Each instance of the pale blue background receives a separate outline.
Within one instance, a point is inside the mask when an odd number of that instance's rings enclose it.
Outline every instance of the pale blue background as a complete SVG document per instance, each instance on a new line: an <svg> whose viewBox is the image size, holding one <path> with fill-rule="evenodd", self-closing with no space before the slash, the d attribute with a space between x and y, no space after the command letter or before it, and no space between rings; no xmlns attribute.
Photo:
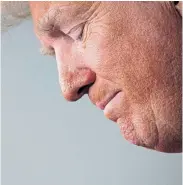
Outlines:
<svg viewBox="0 0 183 185"><path fill-rule="evenodd" d="M102 111L94 107L86 96L82 99L75 103L67 103L61 95L58 80L56 64L54 58L41 56L39 52L39 43L33 33L32 21L27 21L17 27L2 35L2 137L2 185L181 185L181 154L168 154L155 152L132 145L125 141L121 135L117 125L105 118Z"/></svg>

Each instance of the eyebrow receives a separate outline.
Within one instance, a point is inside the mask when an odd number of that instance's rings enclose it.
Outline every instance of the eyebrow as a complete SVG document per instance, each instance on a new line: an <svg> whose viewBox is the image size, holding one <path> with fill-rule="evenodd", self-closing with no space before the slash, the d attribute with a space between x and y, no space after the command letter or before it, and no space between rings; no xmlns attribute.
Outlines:
<svg viewBox="0 0 183 185"><path fill-rule="evenodd" d="M73 26L71 22L75 19L82 19L82 22L88 19L88 17L92 15L94 11L93 5L86 5L86 7L82 9L82 5L85 5L86 2L80 2L76 4L76 2L72 1L68 3L70 4L66 4L61 7L60 6L56 6L52 7L45 13L44 13L43 17L38 20L37 25L37 30L41 35L45 34L49 34L50 31L54 31L54 30L58 31L62 30L62 32L69 31L68 24L68 22L70 22L69 25L71 27ZM89 11L91 13L86 13ZM73 5L74 9L72 7ZM63 29L66 28L66 30ZM67 11L67 15L66 13Z"/></svg>
<svg viewBox="0 0 183 185"><path fill-rule="evenodd" d="M37 32L38 30L39 34L43 35L41 34L47 34L51 31L56 28L56 24L59 19L57 21L58 16L60 15L60 11L59 8L55 8L57 9L52 9L50 10L46 13L45 14L42 18L38 20L37 27Z"/></svg>

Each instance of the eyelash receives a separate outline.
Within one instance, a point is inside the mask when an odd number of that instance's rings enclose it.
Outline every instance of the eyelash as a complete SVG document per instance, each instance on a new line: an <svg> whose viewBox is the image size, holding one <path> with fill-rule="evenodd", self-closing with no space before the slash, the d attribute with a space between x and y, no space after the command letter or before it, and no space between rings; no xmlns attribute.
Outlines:
<svg viewBox="0 0 183 185"><path fill-rule="evenodd" d="M85 26L85 23L81 23L81 24L76 26L70 30L67 34L68 35L71 37L75 40L82 40ZM79 32L79 33L76 32L80 31Z"/></svg>
<svg viewBox="0 0 183 185"><path fill-rule="evenodd" d="M77 40L82 40L83 36L84 29L83 27L78 37L77 36Z"/></svg>

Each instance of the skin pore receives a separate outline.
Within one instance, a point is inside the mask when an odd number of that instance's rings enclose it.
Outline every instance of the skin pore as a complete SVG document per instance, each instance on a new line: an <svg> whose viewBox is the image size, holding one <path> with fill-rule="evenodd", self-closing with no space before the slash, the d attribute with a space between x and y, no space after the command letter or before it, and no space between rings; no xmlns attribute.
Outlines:
<svg viewBox="0 0 183 185"><path fill-rule="evenodd" d="M70 101L75 101L82 97L84 94L88 94L89 98L95 105L103 110L106 117L118 123L123 136L129 141L137 145L164 152L181 152L182 148L181 92L182 79L181 72L182 67L181 62L182 18L172 2L30 2L30 6L34 23L36 35L48 53L55 54L57 63L60 86L64 97Z"/></svg>

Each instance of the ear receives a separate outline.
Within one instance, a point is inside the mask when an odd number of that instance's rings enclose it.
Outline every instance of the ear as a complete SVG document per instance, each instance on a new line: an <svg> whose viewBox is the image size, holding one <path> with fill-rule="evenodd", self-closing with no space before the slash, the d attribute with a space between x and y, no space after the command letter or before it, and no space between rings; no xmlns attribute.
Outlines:
<svg viewBox="0 0 183 185"><path fill-rule="evenodd" d="M174 1L174 4L177 10L182 17L182 1Z"/></svg>

